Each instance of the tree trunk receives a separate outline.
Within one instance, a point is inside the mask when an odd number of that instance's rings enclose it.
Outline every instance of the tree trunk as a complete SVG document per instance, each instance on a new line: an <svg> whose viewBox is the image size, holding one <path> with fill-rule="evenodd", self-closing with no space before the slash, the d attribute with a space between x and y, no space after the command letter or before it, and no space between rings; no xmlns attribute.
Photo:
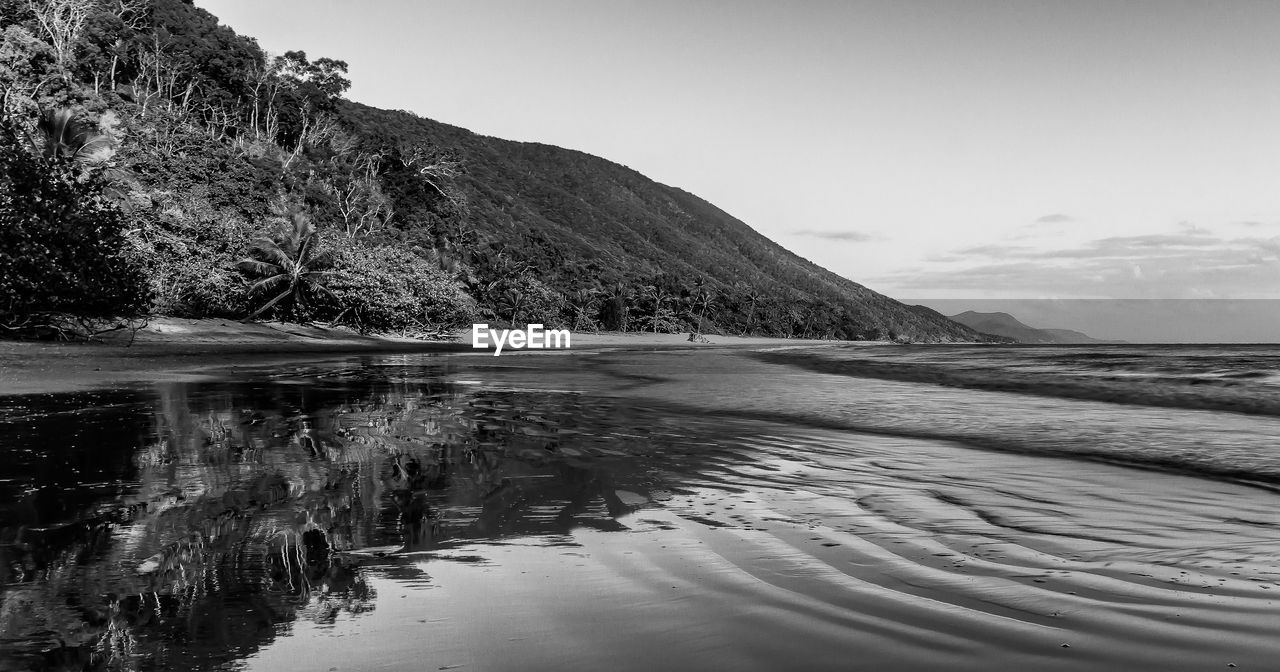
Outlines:
<svg viewBox="0 0 1280 672"><path fill-rule="evenodd" d="M293 292L293 288L289 288L253 313L241 321L244 322L248 322L271 308Z"/></svg>

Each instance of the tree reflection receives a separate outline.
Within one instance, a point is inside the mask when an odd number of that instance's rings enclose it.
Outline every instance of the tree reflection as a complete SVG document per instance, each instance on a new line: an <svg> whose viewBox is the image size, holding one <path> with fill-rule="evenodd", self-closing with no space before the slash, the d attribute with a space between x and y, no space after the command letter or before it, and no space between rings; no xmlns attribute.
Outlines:
<svg viewBox="0 0 1280 672"><path fill-rule="evenodd" d="M584 403L576 394L538 394L456 387L418 371L425 383L389 383L381 376L347 375L296 381L157 385L147 424L123 435L118 428L86 436L85 431L120 424L122 409L98 407L89 423L50 416L25 432L0 423L0 456L61 445L83 463L108 458L116 465L102 485L69 479L35 465L17 472L25 493L14 506L0 510L0 626L7 661L19 669L210 669L252 653L299 618L324 626L374 608L369 574L411 571L390 561L396 554L438 551L457 544L511 536L562 535L579 526L624 530L619 518L629 511L614 482L624 472L630 489L643 490L644 466L632 460L648 443L636 428L603 441L623 415L605 402Z"/></svg>

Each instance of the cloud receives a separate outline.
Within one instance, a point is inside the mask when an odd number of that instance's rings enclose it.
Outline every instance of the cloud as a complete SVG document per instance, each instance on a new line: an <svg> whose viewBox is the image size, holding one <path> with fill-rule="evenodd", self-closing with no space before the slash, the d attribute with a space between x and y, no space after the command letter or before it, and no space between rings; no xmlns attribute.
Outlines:
<svg viewBox="0 0 1280 672"><path fill-rule="evenodd" d="M1066 214L1058 213L1054 213L1039 217L1033 221L1037 224L1056 223L1067 223L1077 221L1076 218Z"/></svg>
<svg viewBox="0 0 1280 672"><path fill-rule="evenodd" d="M1144 258L1153 254L1174 253L1192 248L1210 248L1220 246L1225 242L1219 239L1200 235L1157 234L1151 235L1113 237L1092 241L1080 247L1036 252L1030 255L1031 258L1056 259Z"/></svg>
<svg viewBox="0 0 1280 672"><path fill-rule="evenodd" d="M1028 246L984 245L957 250L954 254L964 257L985 257L1007 259L1013 258L1050 260L1057 259L1142 258L1158 252L1173 252L1190 248L1208 248L1227 244L1224 240L1199 230L1195 233L1142 235L1138 236L1112 237L1090 241L1078 247L1044 250ZM1260 238L1256 244L1263 244Z"/></svg>
<svg viewBox="0 0 1280 672"><path fill-rule="evenodd" d="M992 245L982 245L958 250L953 254L961 258L976 256L982 256L998 258L1017 256L1023 256L1034 249L1026 246Z"/></svg>
<svg viewBox="0 0 1280 672"><path fill-rule="evenodd" d="M1184 227L1182 233L1103 238L1060 249L1039 249L1022 246L985 245L958 250L948 258L962 260L937 263L869 280L908 294L971 292L977 295L1039 295L1150 298L1280 298L1280 236L1270 237L1219 238L1201 229L1190 230Z"/></svg>
<svg viewBox="0 0 1280 672"><path fill-rule="evenodd" d="M878 237L867 233L856 231L825 231L806 229L794 231L794 235L813 237L829 240L849 242L866 242L879 239Z"/></svg>

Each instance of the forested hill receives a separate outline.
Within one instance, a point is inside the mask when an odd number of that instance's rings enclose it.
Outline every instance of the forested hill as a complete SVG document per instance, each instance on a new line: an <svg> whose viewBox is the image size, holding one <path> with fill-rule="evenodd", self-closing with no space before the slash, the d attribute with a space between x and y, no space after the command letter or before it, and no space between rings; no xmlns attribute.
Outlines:
<svg viewBox="0 0 1280 672"><path fill-rule="evenodd" d="M926 308L904 305L799 257L714 205L681 189L660 184L625 166L586 153L538 143L525 143L488 137L402 111L381 110L352 102L343 106L343 117L364 136L430 145L452 151L467 168L459 182L468 204L465 221L481 247L496 247L530 265L544 282L561 289L596 288L607 295L631 284L652 288L666 280L674 297L690 293L690 287L705 285L718 297L713 315L720 330L850 338L901 338L936 341L979 340L984 337Z"/></svg>
<svg viewBox="0 0 1280 672"><path fill-rule="evenodd" d="M475 321L631 331L749 334L812 338L966 341L990 339L929 309L901 304L799 258L708 202L604 159L556 147L488 138L406 112L377 110L345 99L347 66L342 60L294 51L272 56L187 0L0 0L0 327L10 334L65 330L65 316L109 321L125 314L314 320L350 325L363 331L430 332Z"/></svg>

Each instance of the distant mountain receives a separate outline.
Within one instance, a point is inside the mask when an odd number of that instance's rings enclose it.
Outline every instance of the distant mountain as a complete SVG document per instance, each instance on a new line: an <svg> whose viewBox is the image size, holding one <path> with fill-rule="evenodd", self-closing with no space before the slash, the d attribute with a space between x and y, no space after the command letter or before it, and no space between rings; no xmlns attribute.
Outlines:
<svg viewBox="0 0 1280 672"><path fill-rule="evenodd" d="M1020 343L1035 344L1061 344L1124 343L1119 341L1096 339L1078 331L1066 329L1040 329L1028 326L1007 313L999 312L986 313L971 311L967 311L948 318L983 333L1009 337Z"/></svg>

